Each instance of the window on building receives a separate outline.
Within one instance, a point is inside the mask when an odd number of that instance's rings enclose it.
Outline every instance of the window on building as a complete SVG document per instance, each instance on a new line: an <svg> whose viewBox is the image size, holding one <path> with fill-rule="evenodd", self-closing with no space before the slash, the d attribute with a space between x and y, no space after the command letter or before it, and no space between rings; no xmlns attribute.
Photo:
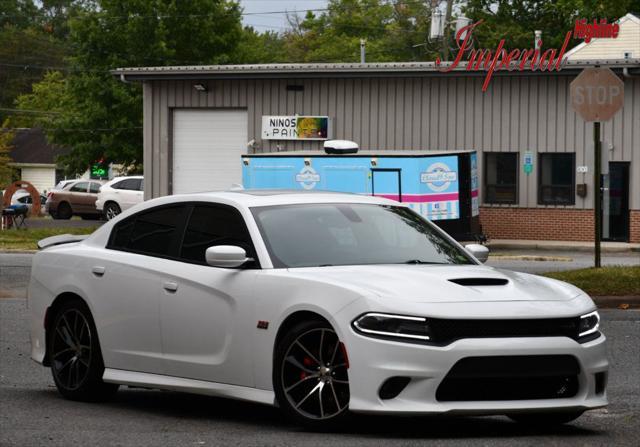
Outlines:
<svg viewBox="0 0 640 447"><path fill-rule="evenodd" d="M184 223L187 208L183 206L174 206L168 207L164 206L137 214L117 224L112 232L108 248L163 257L175 257L178 234Z"/></svg>
<svg viewBox="0 0 640 447"><path fill-rule="evenodd" d="M243 248L249 257L254 257L251 241L243 219L238 211L229 207L218 206L196 205L193 209L184 236L180 252L180 258L186 261L205 264L205 252L208 247L219 245L235 245Z"/></svg>
<svg viewBox="0 0 640 447"><path fill-rule="evenodd" d="M514 204L518 203L518 153L512 152L507 153L485 153L485 170L484 168L485 192L484 199L485 203L506 204Z"/></svg>
<svg viewBox="0 0 640 447"><path fill-rule="evenodd" d="M538 181L539 185L538 196L538 203L544 205L575 205L575 153L541 153L539 156L539 174Z"/></svg>

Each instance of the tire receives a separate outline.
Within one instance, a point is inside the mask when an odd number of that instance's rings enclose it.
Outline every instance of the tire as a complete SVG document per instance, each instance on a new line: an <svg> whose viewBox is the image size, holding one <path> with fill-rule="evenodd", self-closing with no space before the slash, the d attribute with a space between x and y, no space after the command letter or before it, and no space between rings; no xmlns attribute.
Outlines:
<svg viewBox="0 0 640 447"><path fill-rule="evenodd" d="M67 220L71 218L73 213L72 212L71 206L66 202L61 202L58 206L56 214L56 218L58 219Z"/></svg>
<svg viewBox="0 0 640 447"><path fill-rule="evenodd" d="M343 345L330 325L323 321L309 321L299 323L289 330L277 345L274 357L273 379L275 394L280 407L287 417L295 423L317 430L326 430L343 424L348 415L349 394L348 363Z"/></svg>
<svg viewBox="0 0 640 447"><path fill-rule="evenodd" d="M47 337L49 359L53 378L59 392L66 398L71 400L93 402L105 400L114 395L120 385L103 382L104 365L94 321L86 304L81 299L75 299L64 303L55 313Z"/></svg>
<svg viewBox="0 0 640 447"><path fill-rule="evenodd" d="M113 202L108 202L104 207L104 218L108 221L112 219L121 213L121 209L117 203Z"/></svg>
<svg viewBox="0 0 640 447"><path fill-rule="evenodd" d="M518 423L534 426L541 426L560 425L574 421L582 415L584 411L572 411L566 412L528 413L509 414L508 417Z"/></svg>

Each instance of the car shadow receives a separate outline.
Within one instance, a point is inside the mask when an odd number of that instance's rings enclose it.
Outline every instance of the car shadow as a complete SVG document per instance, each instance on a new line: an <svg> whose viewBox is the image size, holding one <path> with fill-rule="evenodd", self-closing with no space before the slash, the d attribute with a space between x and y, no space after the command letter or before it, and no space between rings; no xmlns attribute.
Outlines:
<svg viewBox="0 0 640 447"><path fill-rule="evenodd" d="M558 436L564 438L605 436L606 432L586 428L573 424L542 427L530 427L515 423L505 417L495 416L485 417L437 416L408 417L404 416L351 415L348 422L331 430L330 434L337 437L344 436L373 437L377 439L452 439L479 438L515 438L535 436ZM155 417L196 421L217 422L229 422L235 425L293 432L306 432L306 429L289 423L278 409L270 406L228 399L175 392L122 387L113 400L98 404L108 409L118 412L151 414ZM48 395L58 394L52 390Z"/></svg>

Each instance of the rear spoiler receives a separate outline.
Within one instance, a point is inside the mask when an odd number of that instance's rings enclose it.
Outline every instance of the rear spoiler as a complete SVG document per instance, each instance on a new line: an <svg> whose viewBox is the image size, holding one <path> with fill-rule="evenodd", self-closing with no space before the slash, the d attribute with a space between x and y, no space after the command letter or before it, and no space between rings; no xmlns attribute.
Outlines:
<svg viewBox="0 0 640 447"><path fill-rule="evenodd" d="M50 237L38 241L37 245L39 249L44 249L53 246L82 241L90 235L78 235L64 234Z"/></svg>

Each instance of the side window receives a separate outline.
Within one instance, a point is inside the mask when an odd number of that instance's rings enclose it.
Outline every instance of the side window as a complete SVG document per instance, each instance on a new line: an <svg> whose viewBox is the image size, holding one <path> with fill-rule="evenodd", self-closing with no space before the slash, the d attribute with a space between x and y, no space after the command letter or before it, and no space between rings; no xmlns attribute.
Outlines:
<svg viewBox="0 0 640 447"><path fill-rule="evenodd" d="M114 189L122 189L122 187L123 183L127 180L123 180L118 182L117 182L111 185L111 188Z"/></svg>
<svg viewBox="0 0 640 447"><path fill-rule="evenodd" d="M138 188L140 191L144 191L144 179L140 179L140 181L139 188Z"/></svg>
<svg viewBox="0 0 640 447"><path fill-rule="evenodd" d="M539 184L538 199L538 204L545 205L575 205L575 194L574 190L575 180L575 153L541 153L539 156L539 175L538 180Z"/></svg>
<svg viewBox="0 0 640 447"><path fill-rule="evenodd" d="M87 192L88 187L88 183L86 182L80 182L71 187L70 190L72 192Z"/></svg>
<svg viewBox="0 0 640 447"><path fill-rule="evenodd" d="M512 204L518 203L518 153L510 152L496 152L494 153L485 153L485 203Z"/></svg>
<svg viewBox="0 0 640 447"><path fill-rule="evenodd" d="M98 193L101 186L99 183L90 183L89 190L90 193Z"/></svg>
<svg viewBox="0 0 640 447"><path fill-rule="evenodd" d="M175 256L175 248L179 231L184 221L187 208L183 206L172 206L154 209L140 213L117 224L112 232L109 243L108 248L164 257Z"/></svg>
<svg viewBox="0 0 640 447"><path fill-rule="evenodd" d="M189 219L180 251L180 258L186 261L205 264L205 252L207 248L217 245L236 245L244 248L249 257L254 257L254 250L243 218L237 210L229 207L218 206L196 205Z"/></svg>

